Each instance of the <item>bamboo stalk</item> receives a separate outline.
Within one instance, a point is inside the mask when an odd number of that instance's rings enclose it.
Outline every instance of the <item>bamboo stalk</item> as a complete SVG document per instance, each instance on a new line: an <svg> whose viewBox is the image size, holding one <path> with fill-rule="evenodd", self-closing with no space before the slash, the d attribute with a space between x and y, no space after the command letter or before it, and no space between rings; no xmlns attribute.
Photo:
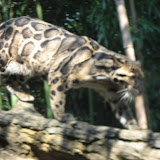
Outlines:
<svg viewBox="0 0 160 160"><path fill-rule="evenodd" d="M139 125L144 127L142 128L147 128L145 120L146 118L149 122L151 120L148 102L147 101L147 97L146 90L144 90L144 92L143 96L139 96L136 98L135 105L136 109L137 107L136 111L139 110L141 110L136 114L140 116L138 117L141 117L141 121L138 122L142 124ZM133 31L136 35L138 31L138 28L136 22L136 13L134 0L129 0L130 9L131 15L131 20L133 27ZM135 47L138 59L141 60L142 60L143 55L142 57L141 47L139 41L140 40L136 40L135 45ZM151 128L151 123L149 123L149 128ZM145 111L146 113L144 116Z"/></svg>
<svg viewBox="0 0 160 160"><path fill-rule="evenodd" d="M131 16L131 20L133 27L133 32L136 34L138 32L138 28L136 24L136 14L134 0L129 0L130 10ZM138 41L139 40L136 40L135 45L135 47L138 59L141 60L142 60L142 56L140 44Z"/></svg>
<svg viewBox="0 0 160 160"><path fill-rule="evenodd" d="M42 7L39 1L37 0L36 3L36 8L37 16L39 19L43 19L43 12Z"/></svg>
<svg viewBox="0 0 160 160"><path fill-rule="evenodd" d="M44 88L44 91L47 108L46 113L47 118L52 118L53 116L50 105L49 87L48 83L47 83L45 80L43 84ZM39 19L43 19L43 12L42 7L39 1L37 0L36 3L36 8L37 16Z"/></svg>
<svg viewBox="0 0 160 160"><path fill-rule="evenodd" d="M121 31L122 35L121 33L122 37L123 47L125 51L125 53L131 60L135 61L136 59L134 50L132 41L131 36L129 29L129 23L126 10L125 7L124 0L115 0L117 8L118 15L119 19L119 23Z"/></svg>
<svg viewBox="0 0 160 160"><path fill-rule="evenodd" d="M115 0L115 2L119 19L120 31L121 29L123 43L123 47L125 51L125 53L131 60L135 61L136 59L132 41L131 36L129 29L129 23L125 6L124 0ZM144 103L144 99L143 95L139 95L135 100L135 107L138 121L140 128L145 129L147 129L148 128L147 119Z"/></svg>
<svg viewBox="0 0 160 160"><path fill-rule="evenodd" d="M11 105L12 107L15 106L16 102L17 104L18 98L16 96L11 94Z"/></svg>
<svg viewBox="0 0 160 160"><path fill-rule="evenodd" d="M52 110L51 109L50 104L50 100L49 96L50 98L49 93L49 86L47 82L45 80L43 86L44 84L44 90L46 103L47 107L46 114L47 118L53 118Z"/></svg>

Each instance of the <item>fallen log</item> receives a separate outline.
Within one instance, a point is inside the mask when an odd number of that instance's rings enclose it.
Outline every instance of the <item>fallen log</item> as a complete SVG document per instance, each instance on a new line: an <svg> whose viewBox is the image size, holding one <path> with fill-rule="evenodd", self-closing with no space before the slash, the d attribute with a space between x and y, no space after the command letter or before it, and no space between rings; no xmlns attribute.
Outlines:
<svg viewBox="0 0 160 160"><path fill-rule="evenodd" d="M154 133L150 131L140 130L133 130L135 131L113 128L105 126L97 126L91 125L85 122L76 121L67 123L61 123L54 119L47 119L38 113L37 113L32 104L19 101L18 102L15 107L9 111L0 111L0 160L6 159L9 160L18 160L22 159L39 160L160 160L160 133Z"/></svg>

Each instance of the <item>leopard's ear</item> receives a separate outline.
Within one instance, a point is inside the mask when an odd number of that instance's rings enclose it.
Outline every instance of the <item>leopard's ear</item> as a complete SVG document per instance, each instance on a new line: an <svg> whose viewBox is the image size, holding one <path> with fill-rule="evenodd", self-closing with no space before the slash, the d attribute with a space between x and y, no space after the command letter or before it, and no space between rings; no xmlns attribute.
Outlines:
<svg viewBox="0 0 160 160"><path fill-rule="evenodd" d="M116 68L115 67L113 60L114 59L104 59L96 61L95 62L95 66L96 68L108 70L109 71L114 69L112 68Z"/></svg>
<svg viewBox="0 0 160 160"><path fill-rule="evenodd" d="M103 60L96 60L95 62L95 66L98 67L105 67L106 63L106 59L101 59Z"/></svg>
<svg viewBox="0 0 160 160"><path fill-rule="evenodd" d="M120 67L126 64L127 64L127 60L123 58L118 58L115 56L113 56L113 59L114 63L118 66L116 67Z"/></svg>
<svg viewBox="0 0 160 160"><path fill-rule="evenodd" d="M138 60L134 62L140 67L142 67L142 65L141 61Z"/></svg>

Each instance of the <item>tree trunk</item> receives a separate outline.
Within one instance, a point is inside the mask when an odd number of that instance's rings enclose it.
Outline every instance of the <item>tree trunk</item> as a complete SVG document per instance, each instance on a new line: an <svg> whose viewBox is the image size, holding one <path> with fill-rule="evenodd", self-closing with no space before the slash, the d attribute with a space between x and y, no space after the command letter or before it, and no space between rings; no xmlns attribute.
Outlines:
<svg viewBox="0 0 160 160"><path fill-rule="evenodd" d="M152 128L151 122L151 118L150 113L149 104L147 98L148 100L147 96L148 97L145 89L144 88L144 92L143 96L141 96L137 97L136 103L137 102L134 106L138 108L135 110L140 110L137 114L137 115L141 113L142 113L142 116L140 114L139 117L142 117L140 122L142 124L139 126L143 126L147 123L145 117L143 115L145 112L147 115L147 116L149 128ZM136 35L138 32L138 28L136 22L136 13L134 0L129 0L130 11L131 15L131 22L133 27L133 31ZM139 40L137 39L135 42L135 47L136 53L138 60L142 61L143 57L142 52L142 48L141 48ZM138 99L142 99L140 98L145 98L139 101ZM145 103L141 105L138 104L141 103ZM145 106L141 108L138 107L141 106ZM146 111L144 110L145 108L146 110ZM143 119L144 117L144 121Z"/></svg>
<svg viewBox="0 0 160 160"><path fill-rule="evenodd" d="M153 133L148 131L142 130L137 130L133 131L114 128L103 126L96 126L83 122L76 121L67 123L61 123L56 120L52 119L46 119L36 112L32 104L19 101L16 105L12 110L8 111L0 111L0 160L22 160L26 159L35 160L160 160L160 133Z"/></svg>
<svg viewBox="0 0 160 160"><path fill-rule="evenodd" d="M124 0L115 0L117 11L119 19L120 29L122 34L123 46L124 49L126 54L131 60L135 61L136 59L132 41L131 36L129 29L129 24L127 14L125 7L125 5ZM147 129L148 127L146 112L144 100L144 96L142 95L140 95L136 97L135 102L136 116L137 114L138 123L141 129Z"/></svg>
<svg viewBox="0 0 160 160"><path fill-rule="evenodd" d="M138 32L138 28L136 24L136 16L135 5L134 0L129 0L130 11L131 15L131 21L133 28L133 32L136 34ZM139 60L142 60L142 56L140 42L139 44L138 40L136 40L135 45L136 54Z"/></svg>

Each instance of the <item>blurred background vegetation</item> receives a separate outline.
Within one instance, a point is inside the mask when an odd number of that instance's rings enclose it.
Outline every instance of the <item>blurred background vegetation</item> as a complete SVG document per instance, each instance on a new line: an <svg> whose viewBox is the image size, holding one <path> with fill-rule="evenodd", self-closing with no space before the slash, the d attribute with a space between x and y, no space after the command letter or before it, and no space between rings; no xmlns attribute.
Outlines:
<svg viewBox="0 0 160 160"><path fill-rule="evenodd" d="M94 39L109 49L123 54L121 35L117 15L115 4L113 0L82 0L80 1L70 0L0 0L0 23L8 19L23 16L37 17L51 23L62 27L78 35L85 35ZM141 54L140 59L142 62L146 78L145 83L148 96L147 98L149 103L151 119L150 122L154 131L160 131L160 52L160 1L156 0L141 0L135 1L135 8L137 16L135 23L137 26L137 30L135 33L133 28L134 26L131 16L131 5L129 1L125 1L128 15L130 22L130 29L132 33L132 37L137 53L139 48L141 49ZM82 88L83 89L69 91L67 95L67 103L66 107L68 111L74 114L79 120L83 120L95 124L113 126L119 126L118 122L115 120L114 116L111 112L109 105L98 95L94 91ZM43 82L36 78L29 81L31 88L31 93L35 96L36 100L34 102L37 110L45 116L49 118L53 118L49 108L48 87L45 82ZM15 102L15 97L11 96L5 88L4 77L1 77L0 82L0 109L9 110ZM138 47L135 45L138 41Z"/></svg>

